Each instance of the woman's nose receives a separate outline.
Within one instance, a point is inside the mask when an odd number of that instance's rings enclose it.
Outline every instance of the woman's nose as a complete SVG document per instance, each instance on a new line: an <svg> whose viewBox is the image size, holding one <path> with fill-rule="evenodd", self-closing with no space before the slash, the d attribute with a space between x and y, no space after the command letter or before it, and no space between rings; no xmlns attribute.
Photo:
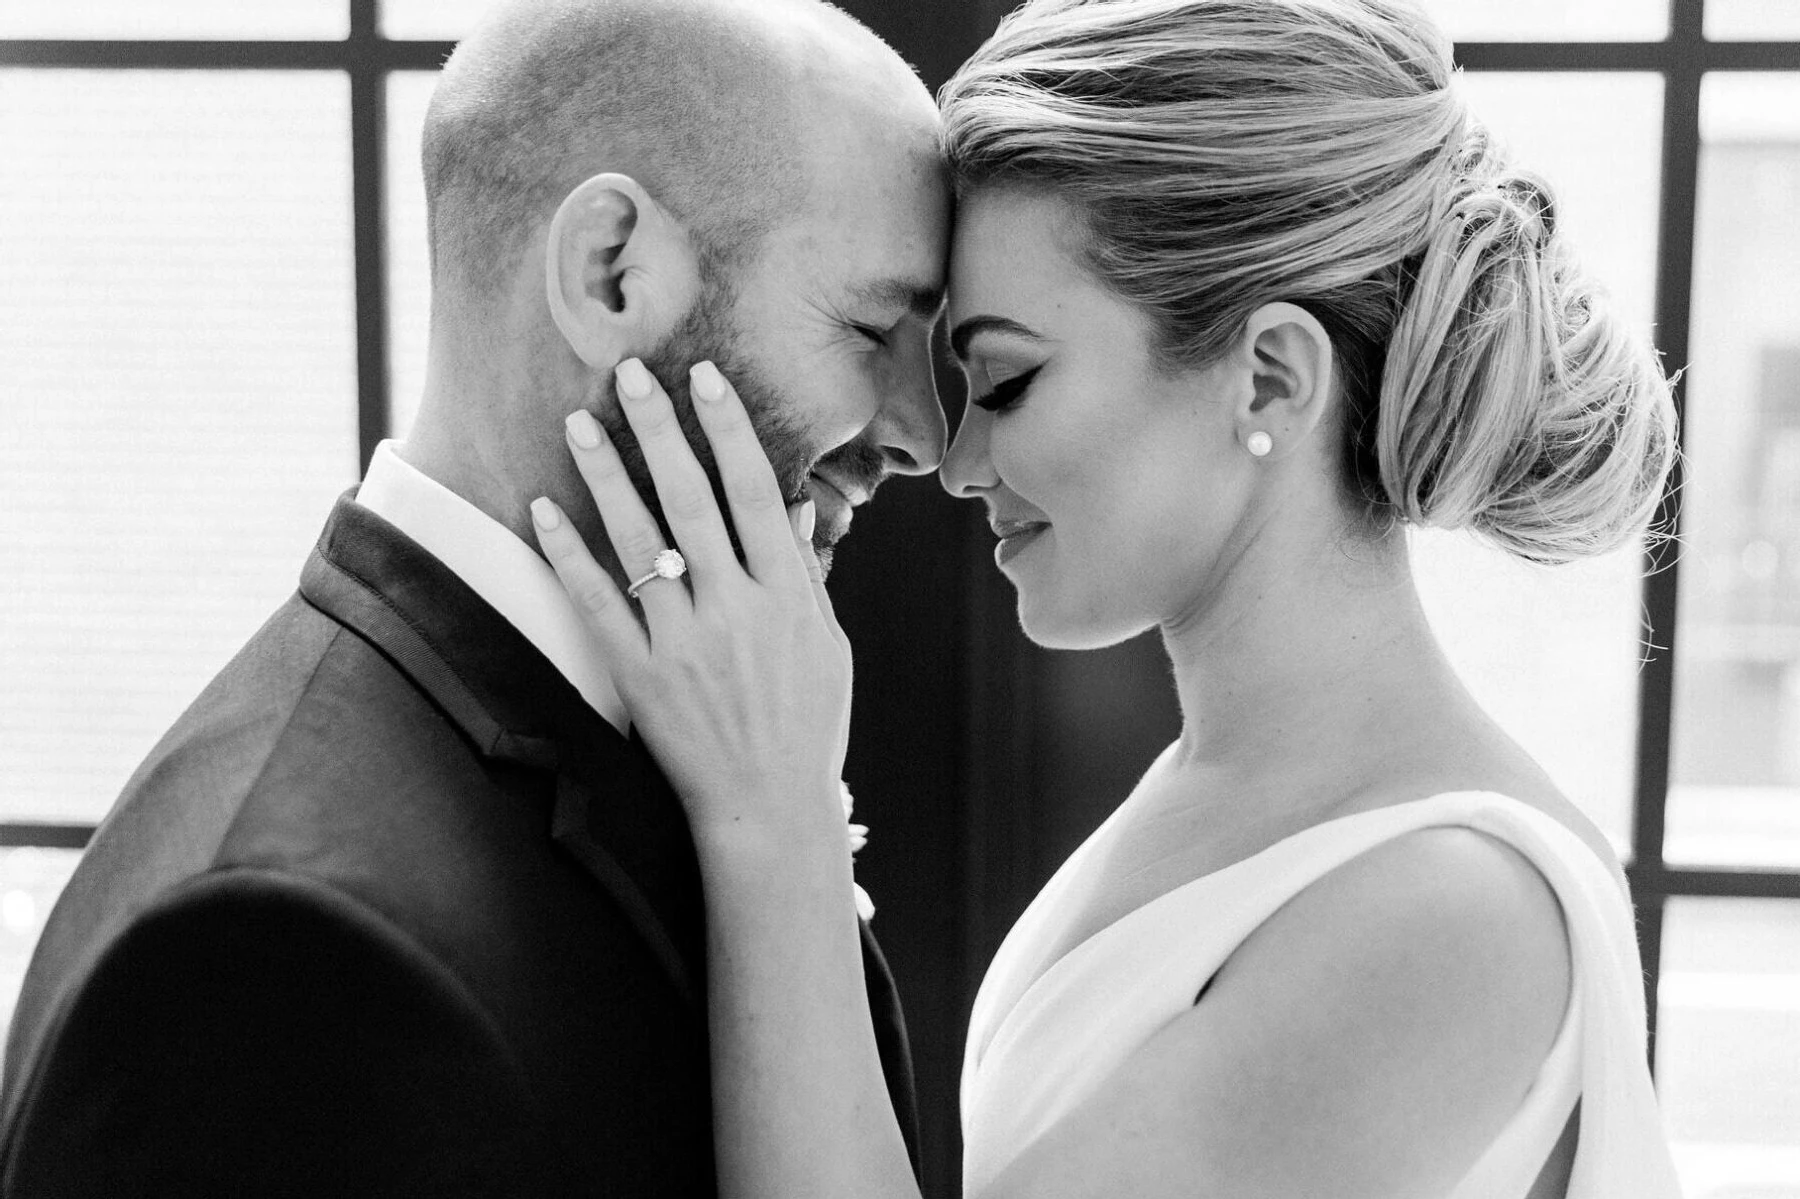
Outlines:
<svg viewBox="0 0 1800 1199"><path fill-rule="evenodd" d="M999 482L989 454L989 433L993 418L987 413L971 404L966 407L954 440L944 458L940 472L940 480L946 491L957 498L972 499Z"/></svg>

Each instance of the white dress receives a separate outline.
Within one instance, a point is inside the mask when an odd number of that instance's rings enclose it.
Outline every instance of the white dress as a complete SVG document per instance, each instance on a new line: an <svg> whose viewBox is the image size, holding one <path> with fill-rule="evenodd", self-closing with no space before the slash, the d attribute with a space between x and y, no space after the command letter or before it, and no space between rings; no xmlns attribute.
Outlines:
<svg viewBox="0 0 1800 1199"><path fill-rule="evenodd" d="M1052 962L1104 843L1120 821L1118 811L1069 858L1011 930L983 981L973 1012L962 1081L965 1197L978 1199L999 1173L1098 1087L1161 1027L1190 1009L1204 984L1248 935L1293 896L1337 866L1399 835L1430 826L1462 826L1484 832L1517 849L1546 877L1562 905L1571 941L1573 981L1565 1022L1518 1113L1446 1199L1524 1199L1580 1097L1579 1142L1567 1199L1679 1199L1680 1192L1646 1065L1646 1018L1633 914L1609 870L1585 843L1554 819L1514 799L1494 793L1458 792L1330 820L1158 897L1095 934Z"/></svg>

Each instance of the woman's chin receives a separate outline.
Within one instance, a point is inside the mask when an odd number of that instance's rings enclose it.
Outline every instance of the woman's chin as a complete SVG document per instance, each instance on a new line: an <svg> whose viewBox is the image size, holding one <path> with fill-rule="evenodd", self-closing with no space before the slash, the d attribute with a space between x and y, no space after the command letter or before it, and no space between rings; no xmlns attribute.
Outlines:
<svg viewBox="0 0 1800 1199"><path fill-rule="evenodd" d="M1127 627L1117 620L1095 613L1074 613L1043 602L1043 597L1030 596L1022 588L1018 595L1017 614L1022 632L1032 642L1041 648L1057 650L1091 650L1107 648L1127 640L1143 631L1143 626Z"/></svg>

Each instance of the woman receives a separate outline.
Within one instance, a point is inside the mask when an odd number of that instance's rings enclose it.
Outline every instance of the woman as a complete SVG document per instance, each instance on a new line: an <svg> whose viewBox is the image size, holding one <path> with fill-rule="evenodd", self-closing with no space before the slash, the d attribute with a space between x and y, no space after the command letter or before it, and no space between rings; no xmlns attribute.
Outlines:
<svg viewBox="0 0 1800 1199"><path fill-rule="evenodd" d="M1644 1013L1629 903L1606 841L1464 691L1435 644L1409 576L1404 525L1472 528L1522 557L1553 563L1607 550L1637 535L1657 503L1674 450L1667 382L1569 260L1546 186L1511 167L1463 107L1443 37L1401 0L1036 0L1010 17L942 93L947 151L960 196L948 320L973 396L942 473L953 493L985 502L1026 633L1042 644L1077 649L1161 629L1183 708L1182 736L1038 897L999 952L975 1007L963 1083L967 1195L1589 1198L1677 1194L1643 1059ZM605 644L637 722L687 804L706 879L719 1167L727 1195L916 1195L884 1091L865 1008L838 778L848 714L849 654L808 561L809 505L784 521L781 498L728 384L702 363L692 383L744 551L743 568L659 389L621 396L692 574L692 591L656 580L638 591L648 631L544 501L539 538ZM654 575L655 525L602 444L571 443L629 572Z"/></svg>

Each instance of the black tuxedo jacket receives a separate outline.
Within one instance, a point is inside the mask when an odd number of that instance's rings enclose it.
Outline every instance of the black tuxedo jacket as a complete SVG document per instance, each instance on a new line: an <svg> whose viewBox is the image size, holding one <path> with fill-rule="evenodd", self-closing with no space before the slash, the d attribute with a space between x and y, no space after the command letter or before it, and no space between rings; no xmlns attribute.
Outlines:
<svg viewBox="0 0 1800 1199"><path fill-rule="evenodd" d="M207 688L135 773L47 923L17 1008L6 1051L0 1177L6 1196L702 1196L714 1194L701 888L693 846L678 799L638 741L619 736L525 638L436 559L348 496L339 502L293 596ZM909 1061L890 975L864 927L870 1001L900 1125L916 1145Z"/></svg>

